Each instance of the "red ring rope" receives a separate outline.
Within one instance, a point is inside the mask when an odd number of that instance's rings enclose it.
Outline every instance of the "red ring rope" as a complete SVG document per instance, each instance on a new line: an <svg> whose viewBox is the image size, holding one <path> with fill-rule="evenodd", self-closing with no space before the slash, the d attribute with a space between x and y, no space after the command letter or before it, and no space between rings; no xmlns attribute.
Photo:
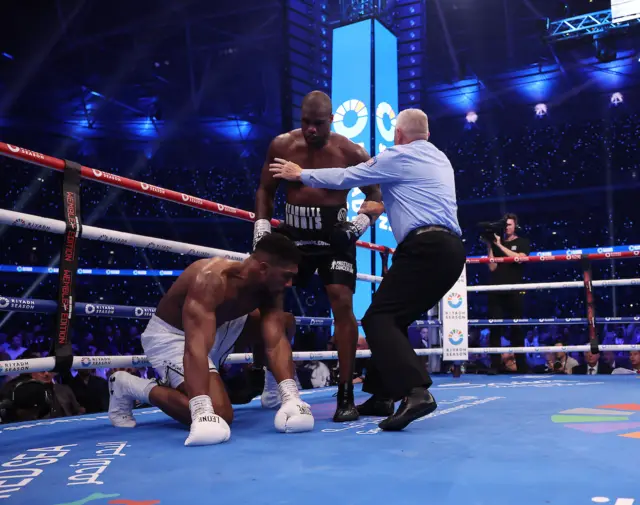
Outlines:
<svg viewBox="0 0 640 505"><path fill-rule="evenodd" d="M253 222L256 218L254 213L224 205L123 177L81 165L81 173L82 177L136 192L143 193L161 199L208 211L214 213ZM466 264L477 264L523 262L577 261L584 257L590 260L600 260L616 258L629 258L640 257L640 251L626 251L624 252L594 253L583 255L531 256L526 257L468 258ZM65 161L60 159L25 149L21 147L0 142L0 154L9 157L47 168L63 172ZM377 251L394 253L394 249L358 240L357 246ZM277 226L281 221L272 218L272 225Z"/></svg>
<svg viewBox="0 0 640 505"><path fill-rule="evenodd" d="M254 213L224 205L164 188L131 179L81 165L81 173L82 177L136 192L143 193L161 199L208 211L214 213L253 222L256 218ZM60 159L46 155L17 146L0 142L0 154L32 164L62 172L64 168L64 161ZM381 252L394 251L386 247L358 240L357 246ZM277 226L281 221L272 218L271 222L273 226Z"/></svg>

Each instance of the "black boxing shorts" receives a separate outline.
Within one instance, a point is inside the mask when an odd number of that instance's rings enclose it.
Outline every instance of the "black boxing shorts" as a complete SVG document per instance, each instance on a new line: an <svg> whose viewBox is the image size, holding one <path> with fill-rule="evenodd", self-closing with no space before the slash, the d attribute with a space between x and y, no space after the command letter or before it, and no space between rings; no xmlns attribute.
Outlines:
<svg viewBox="0 0 640 505"><path fill-rule="evenodd" d="M317 270L324 285L338 284L347 286L355 293L357 272L356 263L356 248L354 244L345 250L336 250L331 243L331 233L335 225L346 220L347 210L346 206L301 206L286 204L285 217L284 222L272 231L283 234L296 243L303 257L295 283L299 287L305 287Z"/></svg>

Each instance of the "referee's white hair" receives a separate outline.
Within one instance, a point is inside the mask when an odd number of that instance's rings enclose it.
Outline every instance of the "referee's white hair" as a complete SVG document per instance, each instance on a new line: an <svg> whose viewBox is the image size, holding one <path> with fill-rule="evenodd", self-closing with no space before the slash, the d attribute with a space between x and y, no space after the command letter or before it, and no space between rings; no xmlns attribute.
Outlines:
<svg viewBox="0 0 640 505"><path fill-rule="evenodd" d="M405 109L399 113L396 124L396 128L402 131L403 136L408 140L414 140L429 137L429 132L428 117L421 109Z"/></svg>

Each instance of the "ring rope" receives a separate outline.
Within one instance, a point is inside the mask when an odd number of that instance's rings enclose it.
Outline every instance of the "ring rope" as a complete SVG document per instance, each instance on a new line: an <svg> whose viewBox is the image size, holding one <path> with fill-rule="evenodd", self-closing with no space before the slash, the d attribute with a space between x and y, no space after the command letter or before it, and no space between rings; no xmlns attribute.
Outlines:
<svg viewBox="0 0 640 505"><path fill-rule="evenodd" d="M256 221L254 213L239 209L171 190L163 188L81 165L80 168L82 177L120 188L144 194L163 200L170 201L210 212L252 222ZM612 252L518 257L500 257L496 258L482 257L467 258L467 264L477 264L523 262L577 261L583 258L592 260L619 259L625 258L640 257L640 250ZM66 161L17 146L0 142L0 155L32 164L38 166L63 172ZM357 246L385 253L393 253L395 249L362 241L357 241ZM279 225L280 221L272 218L271 223L275 226Z"/></svg>
<svg viewBox="0 0 640 505"><path fill-rule="evenodd" d="M574 254L566 254L541 256L533 255L521 257L520 256L512 257L495 257L491 258L486 256L480 257L473 257L467 258L467 264L488 264L511 263L540 263L564 261L579 261L583 259L592 260L604 260L634 258L640 258L640 249L633 251L624 251L600 253Z"/></svg>
<svg viewBox="0 0 640 505"><path fill-rule="evenodd" d="M251 222L255 222L255 214L250 212L189 195L160 187L84 166L80 166L81 175L82 177L120 188L144 194L160 199L177 203L194 208ZM26 162L38 166L62 172L64 171L64 160L46 155L17 146L0 142L0 155ZM356 241L357 246L381 252L394 252L390 248L362 241ZM272 226L278 226L281 222L276 219L271 219Z"/></svg>
<svg viewBox="0 0 640 505"><path fill-rule="evenodd" d="M78 269L78 275L138 277L179 277L185 270L173 269L160 270L156 269L143 270L117 268L111 269L106 269L89 267ZM574 288L583 287L583 281L558 281L560 282L494 285L477 285L467 286L467 291L472 292L495 291L519 291ZM0 272L27 274L35 273L48 274L57 274L60 270L56 267L32 266L0 265ZM593 281L593 287L640 286L640 278L601 280Z"/></svg>
<svg viewBox="0 0 640 505"><path fill-rule="evenodd" d="M76 315L86 317L107 317L131 319L150 319L156 312L156 307L131 306L95 303L76 302ZM588 324L588 318L568 318L553 317L547 318L493 319L469 319L467 323L471 326L538 325L552 325L556 324L571 325ZM55 313L58 304L54 300L28 299L0 295L0 311L31 313ZM302 326L333 326L333 318L296 316L296 324ZM627 324L640 322L640 315L624 317L602 317L595 319L598 324L612 323ZM434 320L417 320L408 327L438 327L442 326L441 322ZM361 321L357 320L358 325L361 325Z"/></svg>
<svg viewBox="0 0 640 505"><path fill-rule="evenodd" d="M74 356L72 369L127 368L144 368L152 366L145 355L138 355L134 356ZM584 352L592 350L591 345L578 345L574 346L505 347L469 348L469 354L483 355L509 353L518 354L564 352ZM55 365L55 357L45 357L20 360L0 361L0 376L21 373L52 371ZM293 352L293 361L338 360L338 351L316 351L314 352ZM224 364L244 364L253 362L253 353L235 353L229 355ZM598 345L599 352L616 351L635 351L640 350L640 344L622 345ZM413 349L418 356L443 355L443 348L433 348L429 349ZM371 350L357 350L356 358L371 358Z"/></svg>
<svg viewBox="0 0 640 505"><path fill-rule="evenodd" d="M80 166L81 176L101 183L144 194L160 199L177 203L214 213L253 222L255 221L255 214L250 212L160 187L84 166ZM467 258L467 264L477 264L523 262L577 261L583 258L592 260L619 259L625 258L640 257L640 250L615 252L517 257L500 257L496 258L482 257ZM0 155L26 162L38 166L63 172L66 161L17 146L0 142ZM395 249L362 241L357 241L357 246L385 253L393 253ZM275 226L279 225L280 221L272 218L271 223Z"/></svg>
<svg viewBox="0 0 640 505"><path fill-rule="evenodd" d="M228 259L241 261L247 258L248 254L168 240L84 225L83 230L83 238L85 239L155 250L172 253L177 253L202 257L222 257ZM62 235L65 231L65 223L61 221L4 209L0 209L0 224L3 224ZM382 281L382 277L358 273L357 278L364 281L378 283Z"/></svg>

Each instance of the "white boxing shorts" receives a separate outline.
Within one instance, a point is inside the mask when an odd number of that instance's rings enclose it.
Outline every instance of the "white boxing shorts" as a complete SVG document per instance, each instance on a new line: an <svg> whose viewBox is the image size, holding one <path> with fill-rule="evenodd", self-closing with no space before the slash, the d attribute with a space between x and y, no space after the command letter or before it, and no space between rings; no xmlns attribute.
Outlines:
<svg viewBox="0 0 640 505"><path fill-rule="evenodd" d="M148 360L161 378L162 382L176 389L184 381L184 370L183 363L185 344L185 333L173 327L154 314L141 336L141 343ZM209 372L216 372L222 361L232 350L245 325L248 315L244 315L237 319L226 322L217 329L214 345L208 356Z"/></svg>

